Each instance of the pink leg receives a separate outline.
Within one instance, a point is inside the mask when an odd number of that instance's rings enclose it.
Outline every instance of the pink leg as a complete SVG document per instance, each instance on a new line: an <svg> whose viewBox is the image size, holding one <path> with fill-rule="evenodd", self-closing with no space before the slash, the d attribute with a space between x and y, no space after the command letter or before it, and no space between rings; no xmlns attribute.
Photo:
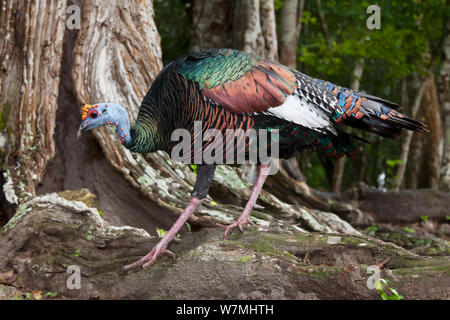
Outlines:
<svg viewBox="0 0 450 320"><path fill-rule="evenodd" d="M236 222L226 227L224 234L224 239L228 239L228 237L231 233L233 229L237 227L243 232L243 227L248 224L255 224L251 221L250 216L251 212L257 200L264 183L268 175L270 168L270 163L268 164L263 164L259 165L259 170L258 177L255 184L249 199L243 212L239 218Z"/></svg>
<svg viewBox="0 0 450 320"><path fill-rule="evenodd" d="M172 252L166 249L169 243L175 238L179 231L182 227L188 220L190 216L194 213L201 203L203 201L195 197L192 197L188 205L184 211L181 215L173 225L164 237L149 253L139 260L131 264L124 267L123 270L129 270L142 265L144 269L156 261L157 257L162 253L167 253L173 256L175 255Z"/></svg>

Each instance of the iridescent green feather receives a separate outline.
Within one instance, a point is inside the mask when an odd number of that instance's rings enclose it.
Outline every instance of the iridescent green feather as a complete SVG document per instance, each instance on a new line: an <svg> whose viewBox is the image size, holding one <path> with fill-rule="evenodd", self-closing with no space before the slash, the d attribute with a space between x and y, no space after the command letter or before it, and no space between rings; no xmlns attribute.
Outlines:
<svg viewBox="0 0 450 320"><path fill-rule="evenodd" d="M243 76L258 62L259 58L236 50L226 49L222 49L217 55L195 60L195 56L191 59L186 60L179 68L178 72L184 75L188 79L199 83L201 89L208 88L214 88L223 84L229 81L235 81Z"/></svg>

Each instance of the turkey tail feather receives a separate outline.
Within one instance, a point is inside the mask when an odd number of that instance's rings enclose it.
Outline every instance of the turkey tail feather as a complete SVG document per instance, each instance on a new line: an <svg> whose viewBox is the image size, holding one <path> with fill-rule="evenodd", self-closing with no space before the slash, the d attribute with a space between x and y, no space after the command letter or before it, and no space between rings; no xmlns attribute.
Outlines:
<svg viewBox="0 0 450 320"><path fill-rule="evenodd" d="M428 132L427 126L423 123L408 117L393 109L401 107L397 104L378 97L353 91L347 88L341 87L322 80L316 80L320 84L335 96L338 100L338 104L333 115L333 120L337 123L341 123L367 131L375 133L388 138L394 138L400 134L402 128L414 131L424 132Z"/></svg>

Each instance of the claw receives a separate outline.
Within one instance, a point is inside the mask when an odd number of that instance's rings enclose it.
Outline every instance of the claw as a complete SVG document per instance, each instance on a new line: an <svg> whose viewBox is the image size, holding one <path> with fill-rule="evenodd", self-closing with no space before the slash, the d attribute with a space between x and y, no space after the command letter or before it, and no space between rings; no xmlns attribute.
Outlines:
<svg viewBox="0 0 450 320"><path fill-rule="evenodd" d="M237 221L230 225L216 224L219 226L223 228L225 228L224 237L225 240L228 240L229 236L234 228L238 227L241 232L245 232L244 228L247 224L254 225L255 225L253 221L248 217L242 217L244 218L239 218Z"/></svg>
<svg viewBox="0 0 450 320"><path fill-rule="evenodd" d="M164 248L160 249L155 246L148 254L139 260L131 264L124 266L122 270L127 271L133 269L142 265L143 269L144 269L152 265L157 259L160 254L168 254L171 258L175 258L176 256L173 252L169 250Z"/></svg>

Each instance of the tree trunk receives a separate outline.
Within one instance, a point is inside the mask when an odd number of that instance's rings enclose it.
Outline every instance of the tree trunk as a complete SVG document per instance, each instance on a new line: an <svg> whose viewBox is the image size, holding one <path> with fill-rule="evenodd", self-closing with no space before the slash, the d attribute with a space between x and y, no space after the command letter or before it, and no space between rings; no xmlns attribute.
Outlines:
<svg viewBox="0 0 450 320"><path fill-rule="evenodd" d="M262 34L262 29L260 19L260 0L242 0L235 2L233 26L233 44L235 48L239 48L245 52L256 54L262 56L264 55L264 38Z"/></svg>
<svg viewBox="0 0 450 320"><path fill-rule="evenodd" d="M230 35L233 31L233 3L229 0L193 0L193 10L192 27L190 39L190 50L193 52L209 48L233 47L233 39Z"/></svg>
<svg viewBox="0 0 450 320"><path fill-rule="evenodd" d="M442 150L443 142L442 127L438 97L437 96L436 83L433 74L431 74L428 83L427 89L425 90L423 102L424 106L423 110L426 123L429 127L430 131L428 135L423 135L421 136L427 140L424 151L425 157L424 156L425 175L426 178L424 187L434 189L432 190L437 190L439 186L440 173L442 156Z"/></svg>
<svg viewBox="0 0 450 320"><path fill-rule="evenodd" d="M211 1L203 0L195 0L193 11L193 25L191 35L191 51L196 51L211 48L215 48L230 47L259 55L274 60L278 60L278 45L277 41L274 5L272 0L246 0L242 1L216 0Z"/></svg>
<svg viewBox="0 0 450 320"><path fill-rule="evenodd" d="M425 82L425 87L420 105L422 107L419 111L418 118L423 120L428 125L430 132L427 134L414 134L411 146L410 158L407 162L410 164L409 177L409 186L413 188L425 188L438 189L440 173L442 152L441 153L442 141L442 129L435 82L433 74L430 73Z"/></svg>
<svg viewBox="0 0 450 320"><path fill-rule="evenodd" d="M297 23L296 21L297 26L296 35L297 41L300 39L302 26L302 21L305 4L306 0L299 0L299 2L297 14Z"/></svg>
<svg viewBox="0 0 450 320"><path fill-rule="evenodd" d="M298 0L284 0L281 10L281 16L282 18L280 24L281 27L280 32L280 62L283 64L292 68L296 68L297 56L297 24Z"/></svg>
<svg viewBox="0 0 450 320"><path fill-rule="evenodd" d="M264 56L271 60L278 61L278 44L276 28L276 24L274 4L273 0L260 0L260 15L262 31L263 36L264 40Z"/></svg>
<svg viewBox="0 0 450 320"><path fill-rule="evenodd" d="M404 134L403 143L402 141L400 156L400 163L396 173L395 187L394 188L397 192L401 187L404 182L406 169L408 161L408 157L414 132L410 131L406 131ZM414 100L414 103L411 109L410 116L413 119L415 119L420 107L421 107L421 103L426 84L425 80L420 87L418 91ZM415 184L417 183L413 182Z"/></svg>
<svg viewBox="0 0 450 320"><path fill-rule="evenodd" d="M3 189L7 202L15 205L34 194L36 186L43 178L47 164L55 156L55 146L53 138L55 124L62 55L63 51L63 37L65 25L66 1L2 1L0 5L0 60L2 64L0 71L0 100L2 120L1 127L1 160L4 179Z"/></svg>
<svg viewBox="0 0 450 320"><path fill-rule="evenodd" d="M443 49L444 57L438 78L438 89L442 118L444 122L443 124L444 132L444 151L441 172L441 185L443 189L450 191L450 36L448 33L443 43ZM450 22L447 22L447 30L450 30Z"/></svg>

